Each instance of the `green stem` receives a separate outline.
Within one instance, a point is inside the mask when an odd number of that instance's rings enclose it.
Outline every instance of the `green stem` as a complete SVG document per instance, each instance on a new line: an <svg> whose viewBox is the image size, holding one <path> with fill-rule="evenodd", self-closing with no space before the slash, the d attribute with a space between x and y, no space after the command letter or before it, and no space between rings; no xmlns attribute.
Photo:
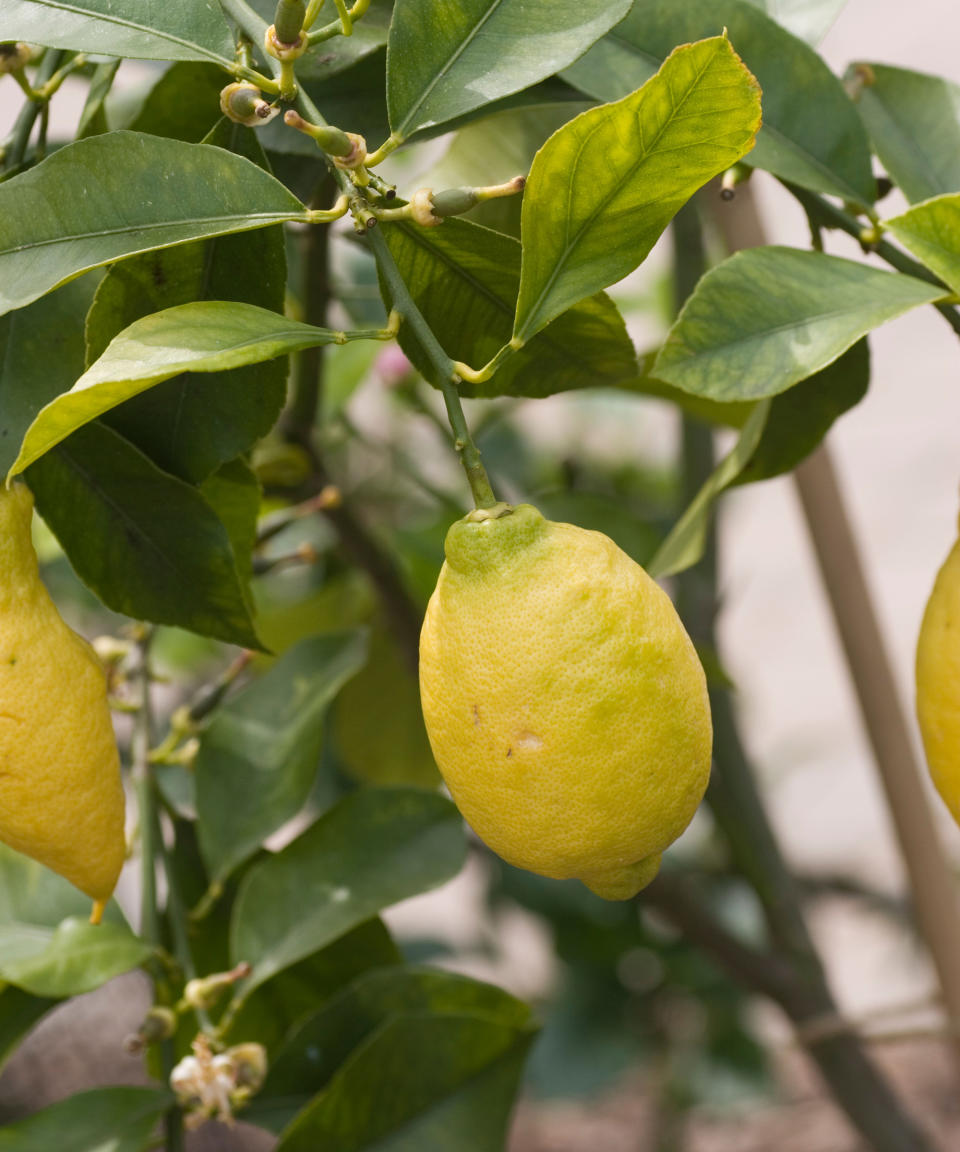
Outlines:
<svg viewBox="0 0 960 1152"><path fill-rule="evenodd" d="M30 136L41 109L40 104L34 101L27 101L19 113L11 135L9 147L4 149L4 163L6 169L17 169L23 164ZM64 54L60 51L48 50L41 61L37 78L38 86L42 87L56 71Z"/></svg>
<svg viewBox="0 0 960 1152"><path fill-rule="evenodd" d="M139 706L135 717L131 743L131 762L138 804L138 819L140 831L141 877L141 909L140 936L150 943L162 947L163 937L157 899L156 868L157 860L164 852L156 791L149 758L153 740L153 718L150 692L152 681L150 661L152 630L145 626L145 631L138 644L140 660L137 672ZM175 1104L165 1114L166 1152L183 1152L182 1111ZM173 1044L168 1039L162 1046L163 1079L167 1082L175 1063Z"/></svg>
<svg viewBox="0 0 960 1152"><path fill-rule="evenodd" d="M782 180L784 185L798 201L813 221L826 227L842 231L860 241L864 230L863 224L856 217L837 207L824 197ZM932 284L943 287L945 292L949 292L949 287L924 265L909 256L888 241L880 240L867 246L892 267L903 273ZM941 301L934 306L955 331L960 335L960 317L955 308Z"/></svg>
<svg viewBox="0 0 960 1152"><path fill-rule="evenodd" d="M436 372L448 417L454 436L455 447L460 457L477 508L491 507L497 502L477 447L470 433L456 386L458 378L453 362L444 350L413 301L381 231L376 229L366 234L391 297L392 307L401 314L426 354Z"/></svg>

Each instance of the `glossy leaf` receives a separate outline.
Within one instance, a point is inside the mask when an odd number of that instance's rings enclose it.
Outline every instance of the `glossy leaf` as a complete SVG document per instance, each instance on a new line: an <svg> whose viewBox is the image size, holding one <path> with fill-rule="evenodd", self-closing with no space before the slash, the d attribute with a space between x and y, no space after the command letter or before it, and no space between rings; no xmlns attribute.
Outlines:
<svg viewBox="0 0 960 1152"><path fill-rule="evenodd" d="M5 475L14 462L27 429L45 403L70 389L84 366L84 316L90 302L92 287L84 280L72 282L27 306L0 317L0 474Z"/></svg>
<svg viewBox="0 0 960 1152"><path fill-rule="evenodd" d="M451 0L439 7L433 0L396 0L388 41L387 94L391 128L396 135L405 139L421 128L445 122L532 85L572 63L585 49L623 18L629 7L629 0L553 0L548 4L519 3L514 0Z"/></svg>
<svg viewBox="0 0 960 1152"><path fill-rule="evenodd" d="M323 1090L350 1053L367 1040L393 1016L410 1013L436 1015L477 1016L519 1029L533 1028L531 1009L499 988L455 974L423 968L398 966L362 975L316 1013L305 1019L275 1056L261 1094L263 1098L274 1096L306 1098Z"/></svg>
<svg viewBox="0 0 960 1152"><path fill-rule="evenodd" d="M524 342L571 305L624 277L641 263L675 213L701 185L740 159L752 146L761 118L758 86L725 37L716 37L678 48L643 87L620 101L583 112L553 135L535 157L524 197L522 216L523 257L514 336Z"/></svg>
<svg viewBox="0 0 960 1152"><path fill-rule="evenodd" d="M259 648L226 528L197 489L157 468L146 456L101 422L86 425L29 469L27 478L37 500L38 509L62 545L79 577L108 607L132 617L177 626L243 646Z"/></svg>
<svg viewBox="0 0 960 1152"><path fill-rule="evenodd" d="M480 368L509 340L520 277L521 246L513 239L465 221L451 220L432 230L401 223L383 230L411 295L450 356ZM616 385L635 374L635 354L620 314L608 297L598 295L577 305L533 338L488 381L477 385L464 380L459 389L464 396L518 395L540 397L569 389ZM421 373L436 386L437 375L415 337L401 325L399 343Z"/></svg>
<svg viewBox="0 0 960 1152"><path fill-rule="evenodd" d="M155 1145L155 1127L162 1114L173 1103L170 1094L157 1089L119 1086L75 1094L44 1109L25 1119L6 1124L0 1130L0 1152L102 1152L144 1152Z"/></svg>
<svg viewBox="0 0 960 1152"><path fill-rule="evenodd" d="M658 579L683 571L696 563L703 554L714 503L718 496L735 481L757 450L769 412L770 400L763 400L758 403L741 430L737 443L710 476L647 566L651 576Z"/></svg>
<svg viewBox="0 0 960 1152"><path fill-rule="evenodd" d="M954 293L960 292L960 193L940 196L912 207L906 212L885 222L885 227L908 249L951 288Z"/></svg>
<svg viewBox="0 0 960 1152"><path fill-rule="evenodd" d="M459 816L452 803L433 793L387 789L363 791L341 801L282 851L252 868L244 880L236 902L231 933L231 952L236 962L247 961L254 967L245 992L313 953L389 905L443 883L459 871L465 855L465 841Z"/></svg>
<svg viewBox="0 0 960 1152"><path fill-rule="evenodd" d="M949 192L960 192L960 86L941 77L875 63L856 63L848 69L847 82L855 86L859 110L884 168L910 202L915 203Z"/></svg>
<svg viewBox="0 0 960 1152"><path fill-rule="evenodd" d="M44 931L32 926L28 930L21 924L0 925L0 979L40 997L63 998L88 992L101 986L114 977L140 965L150 957L152 949L123 926L108 922L97 926L90 924L88 918L69 917L52 930Z"/></svg>
<svg viewBox="0 0 960 1152"><path fill-rule="evenodd" d="M166 0L162 3L145 3L141 0L4 0L0 12L0 40L23 40L49 47L80 50L96 54L155 60L211 60L230 69L234 59L233 38L217 0Z"/></svg>
<svg viewBox="0 0 960 1152"><path fill-rule="evenodd" d="M815 46L821 41L846 5L847 0L748 0L755 6L765 11L772 19L798 37Z"/></svg>
<svg viewBox="0 0 960 1152"><path fill-rule="evenodd" d="M310 792L319 761L326 709L344 682L362 666L366 655L365 636L357 631L310 637L286 653L262 678L253 682L219 711L204 734L194 770L201 851L212 881L219 882L261 846L262 841L300 811Z"/></svg>
<svg viewBox="0 0 960 1152"><path fill-rule="evenodd" d="M111 410L106 421L168 471L196 483L220 466L246 451L272 428L285 402L288 363L284 358L223 372L184 373L151 388ZM100 284L86 324L88 364L103 353L111 340L133 322L165 308L201 300L236 301L283 313L285 298L286 263L283 227L276 226L242 234L223 236L135 256L114 266ZM267 164L255 132L223 118L205 141L244 156L263 167ZM186 63L171 69L206 71L206 66ZM155 109L155 88L144 110Z"/></svg>
<svg viewBox="0 0 960 1152"><path fill-rule="evenodd" d="M774 395L823 369L870 330L916 306L933 301L943 294L943 289L901 274L879 271L860 263L818 253L773 246L740 251L706 274L684 306L653 366L653 375L684 390L721 401L748 400Z"/></svg>
<svg viewBox="0 0 960 1152"><path fill-rule="evenodd" d="M29 428L11 474L16 474L91 420L154 385L185 372L219 372L265 361L289 352L334 342L338 333L287 319L269 310L246 304L215 301L201 301L169 308L134 322L112 341L101 357L84 373L69 392L56 398L41 410Z"/></svg>
<svg viewBox="0 0 960 1152"><path fill-rule="evenodd" d="M870 374L869 348L865 338L859 341L833 363L814 375L773 398L761 439L754 453L736 480L735 484L746 484L777 476L790 471L817 448L835 421L864 398L868 390Z"/></svg>
<svg viewBox="0 0 960 1152"><path fill-rule="evenodd" d="M447 1152L451 1147L470 1148L472 1152L502 1152L509 1117L532 1032L496 1021L468 1015L434 1015L410 1013L394 1016L347 1060L322 1095L282 1133L277 1152L416 1152Z"/></svg>
<svg viewBox="0 0 960 1152"><path fill-rule="evenodd" d="M24 305L84 271L130 255L206 237L250 230L287 220L303 219L305 210L298 200L278 181L246 159L218 148L128 132L114 132L69 144L32 169L0 185L0 314Z"/></svg>
<svg viewBox="0 0 960 1152"><path fill-rule="evenodd" d="M715 34L725 24L730 40L763 89L763 124L748 163L805 187L866 205L873 202L876 193L866 132L841 83L815 51L749 4L738 0L725 0L721 10L714 0L636 0L628 17L563 76L595 98L610 100L624 95L650 76L676 44Z"/></svg>
<svg viewBox="0 0 960 1152"><path fill-rule="evenodd" d="M231 1020L227 1036L229 1040L254 1040L265 1045L272 1059L298 1025L316 1013L321 1006L344 987L367 971L401 965L401 955L382 920L375 918L361 924L325 947L281 972L256 988L243 1002ZM283 1124L289 1118L285 1108Z"/></svg>

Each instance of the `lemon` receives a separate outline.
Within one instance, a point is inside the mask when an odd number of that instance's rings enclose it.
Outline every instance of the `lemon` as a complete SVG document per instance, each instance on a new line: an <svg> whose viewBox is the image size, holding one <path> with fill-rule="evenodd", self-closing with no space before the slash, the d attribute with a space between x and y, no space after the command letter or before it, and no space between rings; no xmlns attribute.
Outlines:
<svg viewBox="0 0 960 1152"><path fill-rule="evenodd" d="M918 642L916 665L916 700L918 719L931 777L939 793L955 818L960 824L960 539L954 545L938 574L923 617Z"/></svg>
<svg viewBox="0 0 960 1152"><path fill-rule="evenodd" d="M606 899L628 899L655 876L663 850L687 827L707 787L711 760L712 730L704 670L669 599L644 570L601 533L547 520L532 506L526 504L475 511L452 526L445 541L446 560L425 616L420 647L421 700L433 754L456 804L478 836L509 863L552 878L576 877Z"/></svg>
<svg viewBox="0 0 960 1152"><path fill-rule="evenodd" d="M105 675L92 648L64 623L40 579L31 537L32 497L26 485L20 483L0 492L0 840L61 874L95 901L93 921L98 922L115 886L125 857L124 802L117 751L107 699Z"/></svg>

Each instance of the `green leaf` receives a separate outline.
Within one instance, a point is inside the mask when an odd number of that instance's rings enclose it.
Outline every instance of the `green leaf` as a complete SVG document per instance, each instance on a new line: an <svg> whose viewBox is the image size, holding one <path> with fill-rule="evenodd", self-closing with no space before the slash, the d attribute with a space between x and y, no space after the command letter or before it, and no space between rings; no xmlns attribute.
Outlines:
<svg viewBox="0 0 960 1152"><path fill-rule="evenodd" d="M0 17L0 41L23 40L49 47L80 50L96 54L158 60L210 60L231 69L234 58L233 39L217 0L166 0L162 3L145 4L140 0L4 0Z"/></svg>
<svg viewBox="0 0 960 1152"><path fill-rule="evenodd" d="M774 398L759 445L735 482L741 484L756 482L791 471L818 446L834 422L863 399L869 389L870 359L868 343L863 338L829 366Z"/></svg>
<svg viewBox="0 0 960 1152"><path fill-rule="evenodd" d="M750 3L764 11L780 25L796 36L815 46L822 40L845 6L847 0L749 0Z"/></svg>
<svg viewBox="0 0 960 1152"><path fill-rule="evenodd" d="M25 307L0 317L0 474L5 475L14 462L27 429L43 405L70 388L84 367L84 315L89 305L92 287L86 280L72 282Z"/></svg>
<svg viewBox="0 0 960 1152"><path fill-rule="evenodd" d="M886 221L884 225L897 239L948 285L954 293L960 292L960 193L940 196L917 205L900 215Z"/></svg>
<svg viewBox="0 0 960 1152"><path fill-rule="evenodd" d="M361 924L319 951L291 966L259 986L242 1001L236 1014L231 1017L227 1038L231 1041L254 1040L265 1045L272 1058L285 1042L295 1026L314 1014L330 997L366 971L401 964L401 955L381 919L375 918Z"/></svg>
<svg viewBox="0 0 960 1152"><path fill-rule="evenodd" d="M217 148L128 132L114 132L69 144L32 169L0 185L0 314L28 303L84 271L130 255L205 237L255 229L283 221L304 219L305 207L278 181L246 159Z"/></svg>
<svg viewBox="0 0 960 1152"><path fill-rule="evenodd" d="M12 926L23 927L27 932L51 930L67 917L89 916L91 904L89 899L65 879L31 859L0 843L0 928L6 929ZM125 921L117 905L110 902L105 913L105 922L123 925Z"/></svg>
<svg viewBox="0 0 960 1152"><path fill-rule="evenodd" d="M929 303L943 295L943 289L902 274L879 271L861 263L817 253L773 246L740 251L706 274L684 306L653 366L653 375L684 390L720 401L748 400L775 395L824 368L870 330L920 304Z"/></svg>
<svg viewBox="0 0 960 1152"><path fill-rule="evenodd" d="M751 148L761 119L758 86L725 37L716 37L678 48L643 87L620 101L583 112L553 135L535 157L524 196L522 215L523 258L514 337L524 342L569 306L624 277L640 264L675 213L701 185L740 159Z"/></svg>
<svg viewBox="0 0 960 1152"><path fill-rule="evenodd" d="M530 1030L475 1016L406 1013L394 1016L347 1060L321 1096L300 1114L282 1135L276 1152L446 1152L451 1148L470 1148L472 1152L502 1152L509 1117L527 1051L534 1035Z"/></svg>
<svg viewBox="0 0 960 1152"><path fill-rule="evenodd" d="M105 102L110 92L121 61L116 58L99 64L94 69L76 133L76 140L108 132L109 126L106 115Z"/></svg>
<svg viewBox="0 0 960 1152"><path fill-rule="evenodd" d="M226 528L240 577L246 589L253 574L253 551L257 541L257 528L262 495L260 483L256 474L243 458L238 458L223 465L200 485L200 492Z"/></svg>
<svg viewBox="0 0 960 1152"><path fill-rule="evenodd" d="M59 1002L55 999L36 997L18 988L9 985L0 990L0 1072L16 1050L17 1046L23 1038L42 1017Z"/></svg>
<svg viewBox="0 0 960 1152"><path fill-rule="evenodd" d="M770 400L763 400L758 403L744 425L736 444L705 483L656 553L648 566L650 575L658 579L680 572L694 565L703 555L713 504L719 495L736 480L757 449L770 409Z"/></svg>
<svg viewBox="0 0 960 1152"><path fill-rule="evenodd" d="M520 246L515 240L462 220L448 220L440 228L426 229L407 224L391 225L383 231L413 299L450 355L479 369L509 340L520 277ZM477 385L465 380L460 386L462 396L517 395L539 397L570 389L615 385L635 375L635 353L618 310L609 298L599 295L584 301L532 339L488 381ZM399 343L421 373L435 385L439 383L435 369L410 331L401 326Z"/></svg>
<svg viewBox="0 0 960 1152"><path fill-rule="evenodd" d="M628 17L563 76L595 98L609 100L621 97L651 75L676 44L715 34L725 25L731 42L759 83L763 94L763 123L748 163L815 191L832 194L865 206L873 203L876 193L866 132L844 88L817 53L748 3L727 0L719 7L715 0L636 0Z"/></svg>
<svg viewBox="0 0 960 1152"><path fill-rule="evenodd" d="M388 41L387 95L391 127L395 135L405 139L418 129L445 122L532 85L572 63L583 51L624 17L630 0L553 0L548 4L518 4L505 0L453 0L439 7L433 0L396 0Z"/></svg>
<svg viewBox="0 0 960 1152"><path fill-rule="evenodd" d="M248 1120L278 1132L309 1099L324 1089L351 1053L370 1040L386 1024L399 1015L473 1017L511 1027L520 1032L531 1032L534 1026L529 1008L498 988L460 976L432 970L398 966L364 974L296 1028L272 1061L267 1081L247 1115Z"/></svg>
<svg viewBox="0 0 960 1152"><path fill-rule="evenodd" d="M152 948L132 934L128 928L113 923L91 924L88 919L72 917L63 920L53 931L19 925L0 926L0 979L40 997L63 998L88 992L101 986L111 979L145 962L152 954Z"/></svg>
<svg viewBox="0 0 960 1152"><path fill-rule="evenodd" d="M68 391L46 405L31 424L10 475L17 474L85 424L158 383L185 372L219 372L268 360L295 350L336 342L338 333L288 319L269 310L237 302L201 301L169 308L134 322L110 342L106 351Z"/></svg>
<svg viewBox="0 0 960 1152"><path fill-rule="evenodd" d="M194 143L205 141L206 136L223 115L219 105L220 93L229 79L221 69L214 65L192 62L177 62L163 73L148 93L139 111L127 127L133 131Z"/></svg>
<svg viewBox="0 0 960 1152"><path fill-rule="evenodd" d="M874 63L855 63L848 69L846 79L856 89L858 108L884 168L912 204L944 193L960 191L960 86L940 77Z"/></svg>
<svg viewBox="0 0 960 1152"><path fill-rule="evenodd" d="M314 636L293 647L266 673L220 709L203 736L194 771L201 852L212 881L218 883L259 848L265 839L300 811L310 793L320 757L325 716L328 705L345 681L361 667L366 656L365 636L359 631Z"/></svg>
<svg viewBox="0 0 960 1152"><path fill-rule="evenodd" d="M177 626L246 647L259 648L226 528L197 489L157 468L147 457L102 423L94 422L78 430L72 437L32 466L27 477L41 514L62 545L79 577L108 607L132 617Z"/></svg>
<svg viewBox="0 0 960 1152"><path fill-rule="evenodd" d="M25 1119L4 1125L0 1130L0 1152L97 1152L143 1152L154 1145L154 1129L161 1115L172 1103L171 1094L156 1089L129 1087L110 1087L73 1095Z"/></svg>
<svg viewBox="0 0 960 1152"><path fill-rule="evenodd" d="M236 962L247 961L254 967L243 994L323 947L389 905L446 882L462 867L466 845L458 812L448 800L429 792L378 789L360 792L341 801L285 849L249 870L238 895L231 932L231 953Z"/></svg>
<svg viewBox="0 0 960 1152"><path fill-rule="evenodd" d="M279 359L226 372L186 373L169 379L111 410L106 421L164 469L186 480L200 481L220 465L246 451L272 428L286 399L287 359ZM282 314L287 270L282 226L150 251L115 265L102 280L87 320L87 362L95 360L124 328L156 311L200 300L238 301ZM267 163L255 132L223 118L205 142L245 156L261 168ZM206 65L184 64L173 67L205 71Z"/></svg>
<svg viewBox="0 0 960 1152"><path fill-rule="evenodd" d="M372 971L358 978L316 1013L301 1022L274 1058L260 1097L281 1096L309 1097L322 1090L354 1049L371 1037L390 1018L399 1014L478 1016L520 1029L534 1028L531 1009L499 988L460 975L424 968L398 966Z"/></svg>

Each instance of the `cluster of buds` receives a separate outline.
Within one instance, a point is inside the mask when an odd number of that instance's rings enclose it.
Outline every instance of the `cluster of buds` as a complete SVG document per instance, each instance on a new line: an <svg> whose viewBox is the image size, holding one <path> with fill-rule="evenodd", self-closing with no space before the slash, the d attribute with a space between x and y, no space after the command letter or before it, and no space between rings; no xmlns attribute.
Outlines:
<svg viewBox="0 0 960 1152"><path fill-rule="evenodd" d="M192 1043L193 1055L185 1057L175 1066L170 1075L170 1085L186 1115L185 1126L193 1130L211 1118L230 1126L234 1120L234 1112L245 1105L263 1084L267 1071L266 1049L258 1043L246 1042L215 1053L208 1038L201 1032Z"/></svg>

